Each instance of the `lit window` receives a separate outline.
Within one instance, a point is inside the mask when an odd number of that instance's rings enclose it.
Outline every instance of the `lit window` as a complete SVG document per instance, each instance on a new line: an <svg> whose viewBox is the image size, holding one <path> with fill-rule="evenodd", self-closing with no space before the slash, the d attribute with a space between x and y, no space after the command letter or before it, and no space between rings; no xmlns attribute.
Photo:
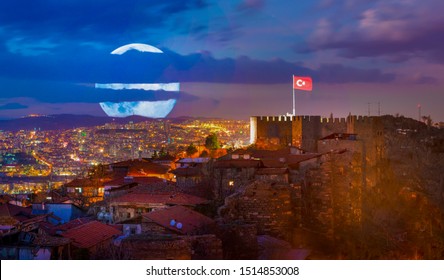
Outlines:
<svg viewBox="0 0 444 280"><path fill-rule="evenodd" d="M230 180L228 184L230 186L234 186L234 181L232 180Z"/></svg>

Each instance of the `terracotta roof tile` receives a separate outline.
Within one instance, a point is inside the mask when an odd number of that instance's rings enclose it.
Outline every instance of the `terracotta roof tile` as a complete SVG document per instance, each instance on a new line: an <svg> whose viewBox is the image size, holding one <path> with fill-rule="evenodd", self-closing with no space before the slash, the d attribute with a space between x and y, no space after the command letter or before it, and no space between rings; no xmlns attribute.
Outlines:
<svg viewBox="0 0 444 280"><path fill-rule="evenodd" d="M60 232L65 232L73 228L75 228L93 221L93 218L89 217L84 217L82 218L78 218L70 221L61 225L56 226L53 228L52 228L50 232L53 234Z"/></svg>
<svg viewBox="0 0 444 280"><path fill-rule="evenodd" d="M271 159L261 159L262 162L264 167L275 168L281 168L286 166L285 162L280 160L280 159L273 158ZM286 162L286 159L285 160Z"/></svg>
<svg viewBox="0 0 444 280"><path fill-rule="evenodd" d="M71 181L64 185L67 187L88 187L93 186L93 182L89 179L85 178L86 179L75 179Z"/></svg>
<svg viewBox="0 0 444 280"><path fill-rule="evenodd" d="M61 237L57 237L46 235L37 235L33 242L34 245L46 247L47 246L62 246L66 245L70 243L70 239Z"/></svg>
<svg viewBox="0 0 444 280"><path fill-rule="evenodd" d="M287 157L287 162L289 165L296 164L309 160L320 157L323 155L321 154L305 154L301 155L292 155Z"/></svg>
<svg viewBox="0 0 444 280"><path fill-rule="evenodd" d="M148 161L146 160L129 160L125 161L112 164L111 165L111 166L116 167L127 167L128 169L128 175L137 176L146 176L150 174L166 174L169 170L170 168L166 166Z"/></svg>
<svg viewBox="0 0 444 280"><path fill-rule="evenodd" d="M64 237L69 238L73 241L73 245L80 248L89 248L101 243L112 238L114 236L120 235L123 233L113 227L103 224L97 221L93 221L71 229L61 234Z"/></svg>
<svg viewBox="0 0 444 280"><path fill-rule="evenodd" d="M192 234L197 232L204 227L212 225L215 223L212 219L204 215L180 205L169 208L158 210L143 214L143 219L149 221L155 222L157 224L174 231L184 234ZM179 229L176 225L180 222L181 226ZM172 219L174 221L172 224Z"/></svg>
<svg viewBox="0 0 444 280"><path fill-rule="evenodd" d="M130 179L125 179L125 177L121 177L104 183L104 185L109 186L120 186L126 184L132 183L145 184L160 183L164 180L157 177L151 177L147 176L149 177L133 177Z"/></svg>
<svg viewBox="0 0 444 280"><path fill-rule="evenodd" d="M112 202L123 203L156 204L177 205L192 205L203 204L209 202L206 199L199 197L183 193L164 193L163 194L157 193L152 194L148 193L129 193L120 197L115 198Z"/></svg>
<svg viewBox="0 0 444 280"><path fill-rule="evenodd" d="M1 204L0 207L0 216L11 217L19 221L24 221L34 216L31 214L32 210L31 207L23 207L7 203L8 204Z"/></svg>

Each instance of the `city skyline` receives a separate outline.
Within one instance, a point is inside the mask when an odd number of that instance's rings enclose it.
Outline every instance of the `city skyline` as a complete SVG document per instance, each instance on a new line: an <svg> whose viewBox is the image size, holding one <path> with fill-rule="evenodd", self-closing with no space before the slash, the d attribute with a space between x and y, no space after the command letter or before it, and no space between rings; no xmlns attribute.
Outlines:
<svg viewBox="0 0 444 280"><path fill-rule="evenodd" d="M296 115L326 115L345 116L350 113L358 115L399 114L418 119L417 105L422 104L422 115L431 117L434 121L444 121L442 86L443 57L441 51L444 41L435 35L442 32L443 20L439 12L444 4L436 0L420 1L360 1L299 1L295 4L261 0L229 1L223 2L197 0L193 1L129 1L124 5L116 1L96 1L92 3L84 1L29 3L10 1L0 4L0 61L4 66L0 71L0 119L15 118L30 114L51 114L72 113L105 116L98 102L151 101L174 99L178 101L169 116L174 117L186 115L245 119L252 115L280 115L291 112L292 75L311 76L314 81L313 93L296 93ZM167 83L180 82L181 92L161 92L96 89L94 83ZM143 43L161 49L164 54L130 51L122 57L109 54L117 48L130 43Z"/></svg>

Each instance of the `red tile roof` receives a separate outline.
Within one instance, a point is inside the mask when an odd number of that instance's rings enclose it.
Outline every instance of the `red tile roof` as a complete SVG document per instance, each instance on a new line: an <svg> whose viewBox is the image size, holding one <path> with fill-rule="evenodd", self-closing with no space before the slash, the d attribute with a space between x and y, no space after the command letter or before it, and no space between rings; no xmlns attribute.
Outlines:
<svg viewBox="0 0 444 280"><path fill-rule="evenodd" d="M320 156L323 154L313 153L307 153L303 154L295 153L298 149L294 147L289 147L277 150L258 150L254 149L244 150L243 149L237 150L230 154L217 159L214 165L215 168L257 168L262 167L279 168L298 164L301 162L309 160ZM237 159L232 159L232 155L244 155L246 154L252 157L248 159L241 158Z"/></svg>
<svg viewBox="0 0 444 280"><path fill-rule="evenodd" d="M43 235L37 235L33 241L32 243L35 245L44 247L51 246L49 247L54 247L63 246L68 244L72 241L70 239L61 237L57 237L51 236L45 234Z"/></svg>
<svg viewBox="0 0 444 280"><path fill-rule="evenodd" d="M78 218L70 221L64 224L60 225L57 226L51 229L50 233L54 234L60 232L65 232L73 228L75 228L93 221L93 218L87 217L83 217L85 218Z"/></svg>
<svg viewBox="0 0 444 280"><path fill-rule="evenodd" d="M121 177L104 183L103 185L108 186L120 186L131 183L145 184L160 183L164 180L157 177L132 177L132 180L123 178L125 177Z"/></svg>
<svg viewBox="0 0 444 280"><path fill-rule="evenodd" d="M296 164L309 160L320 157L323 155L321 154L317 154L313 153L313 154L293 155L287 157L287 162L289 165Z"/></svg>
<svg viewBox="0 0 444 280"><path fill-rule="evenodd" d="M156 193L152 194L148 193L129 193L120 197L115 198L112 202L123 203L151 204L181 205L192 205L203 204L209 202L206 199L199 197L183 193L176 192L174 193Z"/></svg>
<svg viewBox="0 0 444 280"><path fill-rule="evenodd" d="M285 149L273 150L251 150L251 156L255 158L261 158L259 159L268 158L279 158L284 157L291 154L291 152L289 148L283 148Z"/></svg>
<svg viewBox="0 0 444 280"><path fill-rule="evenodd" d="M103 187L101 183L98 181L95 182L87 178L83 178L85 179L75 179L71 181L64 185L67 187L73 188L78 187L98 188Z"/></svg>
<svg viewBox="0 0 444 280"><path fill-rule="evenodd" d="M271 158L269 159L261 159L262 162L264 167L275 168L282 168L286 166L285 162L286 160L287 159L281 160L278 158Z"/></svg>
<svg viewBox="0 0 444 280"><path fill-rule="evenodd" d="M143 220L151 221L161 226L182 234L192 234L197 232L204 227L214 225L215 223L212 219L208 217L197 212L182 206L177 205L169 208L158 210L143 214ZM176 226L179 222L182 226L180 229ZM174 225L172 225L172 220L174 220Z"/></svg>
<svg viewBox="0 0 444 280"><path fill-rule="evenodd" d="M116 163L110 165L113 167L127 167L128 169L128 175L137 176L146 176L150 174L166 174L169 170L170 168L166 166L148 161L146 160L128 160L120 162Z"/></svg>
<svg viewBox="0 0 444 280"><path fill-rule="evenodd" d="M0 207L0 216L11 217L17 220L18 221L23 221L28 219L34 215L31 215L32 210L31 207L23 207L7 203L5 204L1 204Z"/></svg>
<svg viewBox="0 0 444 280"><path fill-rule="evenodd" d="M79 248L90 248L123 233L113 227L103 224L97 221L93 221L71 229L61 234L64 237L69 238L73 241L73 245Z"/></svg>

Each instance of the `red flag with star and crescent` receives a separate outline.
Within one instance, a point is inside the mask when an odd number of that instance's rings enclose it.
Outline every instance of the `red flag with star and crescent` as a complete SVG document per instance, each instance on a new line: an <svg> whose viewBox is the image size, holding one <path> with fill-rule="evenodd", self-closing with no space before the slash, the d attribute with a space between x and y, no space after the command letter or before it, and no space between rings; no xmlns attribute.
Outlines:
<svg viewBox="0 0 444 280"><path fill-rule="evenodd" d="M313 86L311 77L305 77L293 76L293 88L296 90L312 91L312 86Z"/></svg>

